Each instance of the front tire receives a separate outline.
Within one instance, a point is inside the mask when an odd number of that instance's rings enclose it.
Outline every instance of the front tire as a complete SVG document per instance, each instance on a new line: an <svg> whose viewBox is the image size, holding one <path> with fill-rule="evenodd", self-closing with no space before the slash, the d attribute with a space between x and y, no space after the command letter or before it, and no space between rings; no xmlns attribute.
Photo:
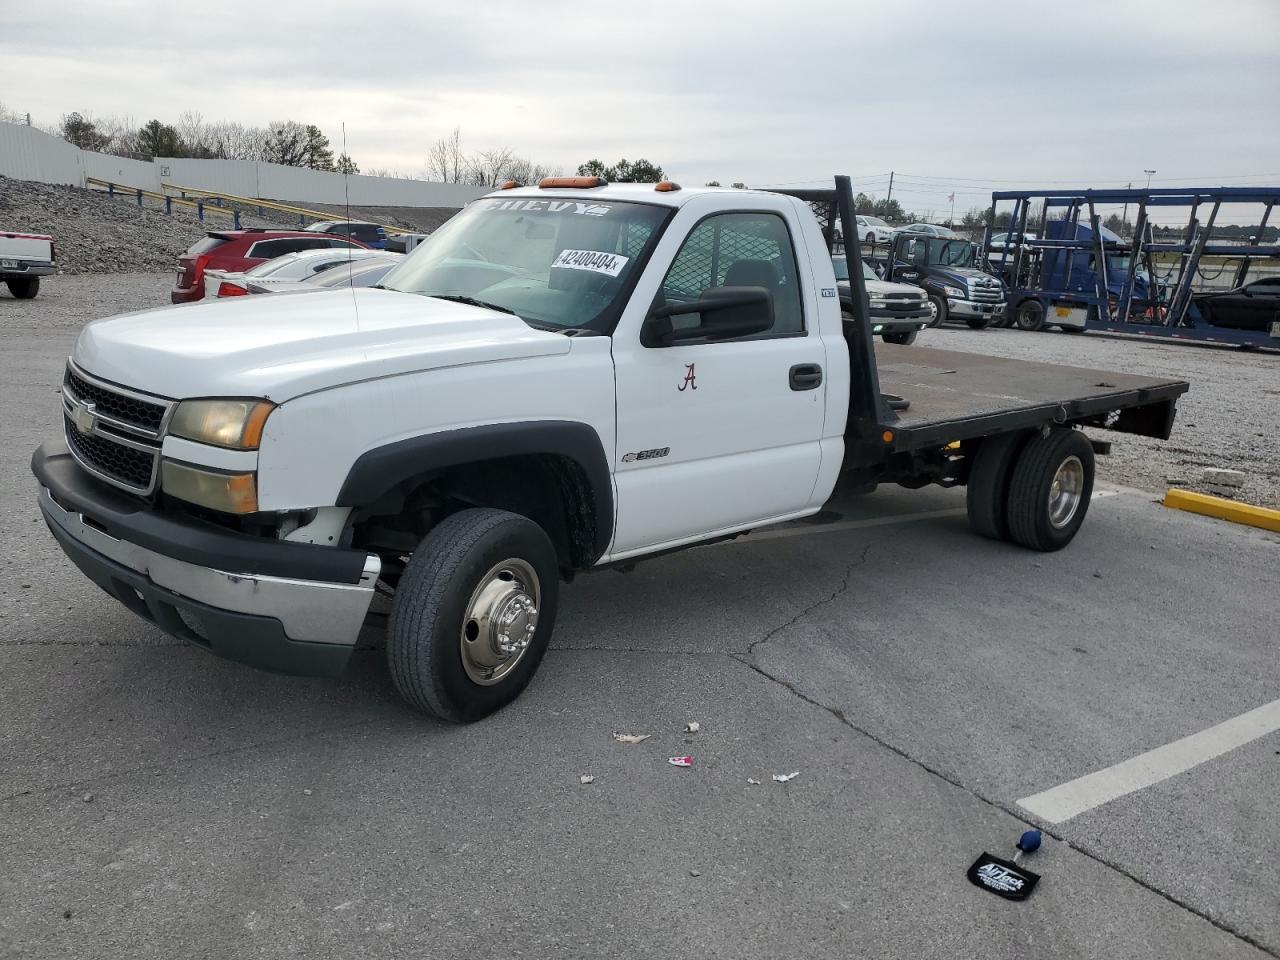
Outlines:
<svg viewBox="0 0 1280 960"><path fill-rule="evenodd" d="M1045 552L1056 551L1066 546L1074 537L1084 520L1091 500L1095 471L1092 445L1082 432L1068 428L1058 428L1029 440L1018 455L1010 481L1007 519L1010 538L1024 547Z"/></svg>
<svg viewBox="0 0 1280 960"><path fill-rule="evenodd" d="M387 658L393 682L404 699L417 708L448 721L462 723L481 719L511 702L522 692L538 667L553 630L558 601L559 569L555 549L543 528L522 516L499 509L465 509L446 518L426 535L398 582L388 627Z"/></svg>
<svg viewBox="0 0 1280 960"><path fill-rule="evenodd" d="M39 291L40 277L16 277L5 280L6 285L14 298L19 299L34 299Z"/></svg>
<svg viewBox="0 0 1280 960"><path fill-rule="evenodd" d="M948 314L948 309L946 301L938 295L932 294L928 294L928 300L933 309L934 314L927 326L931 328L941 327L946 321Z"/></svg>

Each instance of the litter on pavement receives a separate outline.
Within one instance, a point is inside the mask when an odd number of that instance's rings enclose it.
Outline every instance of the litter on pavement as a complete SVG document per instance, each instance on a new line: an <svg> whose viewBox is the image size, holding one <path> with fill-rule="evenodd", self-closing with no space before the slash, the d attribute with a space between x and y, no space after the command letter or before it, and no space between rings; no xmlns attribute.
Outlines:
<svg viewBox="0 0 1280 960"><path fill-rule="evenodd" d="M788 774L774 774L772 778L774 782L785 783L799 776L799 771Z"/></svg>
<svg viewBox="0 0 1280 960"><path fill-rule="evenodd" d="M689 733L697 733L700 729L700 724L695 721L689 723L684 727L684 732Z"/></svg>
<svg viewBox="0 0 1280 960"><path fill-rule="evenodd" d="M642 742L650 738L650 734L638 735L625 734L614 732L613 739L618 742L626 744L634 744Z"/></svg>
<svg viewBox="0 0 1280 960"><path fill-rule="evenodd" d="M585 785L590 784L594 782L596 778L592 775L580 775L580 784Z"/></svg>
<svg viewBox="0 0 1280 960"><path fill-rule="evenodd" d="M691 767L694 759L690 756L681 756L679 757L671 757L667 760L669 764L680 767Z"/></svg>

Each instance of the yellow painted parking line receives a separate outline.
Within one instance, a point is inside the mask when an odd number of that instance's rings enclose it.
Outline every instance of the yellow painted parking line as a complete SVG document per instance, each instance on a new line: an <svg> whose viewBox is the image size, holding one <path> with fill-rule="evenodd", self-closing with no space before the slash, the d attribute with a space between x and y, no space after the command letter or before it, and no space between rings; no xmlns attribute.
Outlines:
<svg viewBox="0 0 1280 960"><path fill-rule="evenodd" d="M1176 488L1167 491L1163 501L1165 506L1280 533L1280 510L1270 509Z"/></svg>

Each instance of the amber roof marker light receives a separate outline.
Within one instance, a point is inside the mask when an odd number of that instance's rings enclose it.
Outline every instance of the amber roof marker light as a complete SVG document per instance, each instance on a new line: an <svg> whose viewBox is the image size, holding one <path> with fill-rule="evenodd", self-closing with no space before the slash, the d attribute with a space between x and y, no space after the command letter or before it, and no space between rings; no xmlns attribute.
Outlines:
<svg viewBox="0 0 1280 960"><path fill-rule="evenodd" d="M682 188L679 184L671 181L661 181L655 185L655 191L660 192L671 192L678 191Z"/></svg>
<svg viewBox="0 0 1280 960"><path fill-rule="evenodd" d="M581 189L597 188L607 186L608 182L601 177L591 176L575 176L573 177L550 177L542 179L539 183L539 188L546 189L558 188Z"/></svg>
<svg viewBox="0 0 1280 960"><path fill-rule="evenodd" d="M498 188L500 190L505 190L517 188L524 186L524 184L517 180L509 179L500 184Z"/></svg>

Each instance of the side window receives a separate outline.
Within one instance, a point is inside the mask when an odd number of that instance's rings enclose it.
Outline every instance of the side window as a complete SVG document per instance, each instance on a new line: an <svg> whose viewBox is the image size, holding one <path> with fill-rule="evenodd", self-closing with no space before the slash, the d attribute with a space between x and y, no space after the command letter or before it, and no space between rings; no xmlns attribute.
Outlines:
<svg viewBox="0 0 1280 960"><path fill-rule="evenodd" d="M667 304L697 300L707 289L725 286L762 286L771 293L774 304L775 325L760 337L802 333L805 327L795 254L785 221L776 214L762 212L722 214L710 217L698 224L685 240L663 283L661 295ZM678 326L683 318L686 323L692 320L676 316L672 322Z"/></svg>
<svg viewBox="0 0 1280 960"><path fill-rule="evenodd" d="M910 260L914 265L924 268L928 266L928 245L923 239L915 239L910 242L909 248L910 250Z"/></svg>
<svg viewBox="0 0 1280 960"><path fill-rule="evenodd" d="M264 240L256 243L250 248L246 256L252 258L271 259L292 251L282 246L283 240Z"/></svg>

